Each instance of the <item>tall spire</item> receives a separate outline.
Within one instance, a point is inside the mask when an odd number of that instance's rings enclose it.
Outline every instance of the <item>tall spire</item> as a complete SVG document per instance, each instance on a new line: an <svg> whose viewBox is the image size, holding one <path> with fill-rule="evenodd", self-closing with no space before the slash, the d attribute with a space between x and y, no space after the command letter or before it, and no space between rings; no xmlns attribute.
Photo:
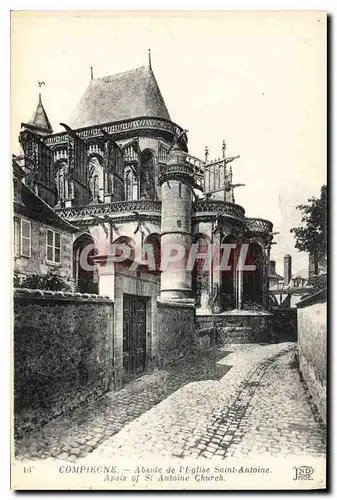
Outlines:
<svg viewBox="0 0 337 500"><path fill-rule="evenodd" d="M32 118L31 119L28 123L31 127L38 129L38 131L48 134L51 134L53 131L49 120L46 112L42 103L41 93L39 93L39 97L37 107L35 112Z"/></svg>

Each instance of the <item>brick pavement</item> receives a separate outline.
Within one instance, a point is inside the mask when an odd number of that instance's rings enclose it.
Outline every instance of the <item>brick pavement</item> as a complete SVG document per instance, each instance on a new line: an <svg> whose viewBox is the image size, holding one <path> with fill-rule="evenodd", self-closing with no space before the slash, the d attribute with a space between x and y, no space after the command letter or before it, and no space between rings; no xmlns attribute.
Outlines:
<svg viewBox="0 0 337 500"><path fill-rule="evenodd" d="M157 406L130 424L88 456L88 461L109 460L113 457L128 457L144 460L156 457L198 458L217 459L251 457L257 455L283 457L291 454L318 457L325 456L325 431L314 412L293 360L293 343L265 346L229 346L234 352L225 358L223 362L235 365L220 381L195 382L181 388Z"/></svg>
<svg viewBox="0 0 337 500"><path fill-rule="evenodd" d="M73 461L85 456L118 432L128 423L132 421L157 404L181 387L193 381L221 378L229 369L227 365L216 364L217 360L225 357L227 353L222 349L212 348L205 352L198 352L175 364L137 379L118 392L109 392L94 402L80 406L74 411L56 418L40 429L15 442L15 453L17 459L27 459L32 460L54 458Z"/></svg>

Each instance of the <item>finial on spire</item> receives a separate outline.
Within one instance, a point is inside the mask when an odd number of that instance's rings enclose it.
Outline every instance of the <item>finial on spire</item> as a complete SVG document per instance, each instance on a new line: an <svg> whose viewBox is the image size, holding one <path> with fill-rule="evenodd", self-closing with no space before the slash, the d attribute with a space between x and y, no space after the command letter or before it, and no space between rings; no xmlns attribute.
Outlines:
<svg viewBox="0 0 337 500"><path fill-rule="evenodd" d="M148 56L149 64L149 68L152 69L151 62L151 49L148 49Z"/></svg>
<svg viewBox="0 0 337 500"><path fill-rule="evenodd" d="M91 79L92 81L94 79L93 72L93 67L91 65L90 69Z"/></svg>
<svg viewBox="0 0 337 500"><path fill-rule="evenodd" d="M45 85L45 82L43 81L37 81L37 82L39 89L41 89L41 87ZM42 95L40 90L39 94L39 104L42 104Z"/></svg>
<svg viewBox="0 0 337 500"><path fill-rule="evenodd" d="M207 144L205 147L205 162L206 162L208 161L209 151Z"/></svg>
<svg viewBox="0 0 337 500"><path fill-rule="evenodd" d="M223 158L225 158L226 150L227 148L225 140L223 140L222 146L222 150Z"/></svg>

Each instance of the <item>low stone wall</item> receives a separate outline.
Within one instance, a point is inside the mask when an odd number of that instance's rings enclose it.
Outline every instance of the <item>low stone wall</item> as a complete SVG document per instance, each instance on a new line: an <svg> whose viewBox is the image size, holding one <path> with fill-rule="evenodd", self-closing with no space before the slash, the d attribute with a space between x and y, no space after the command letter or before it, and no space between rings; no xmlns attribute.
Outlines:
<svg viewBox="0 0 337 500"><path fill-rule="evenodd" d="M326 423L326 389L327 367L327 327L326 329L327 317L326 289L302 301L297 304L298 324L298 335L299 367L302 375L312 396L313 401L317 408L324 423Z"/></svg>
<svg viewBox="0 0 337 500"><path fill-rule="evenodd" d="M195 325L195 310L193 306L189 306L159 302L157 304L157 339L158 343L157 348L157 355L158 365L161 366L172 363L189 354L196 348Z"/></svg>
<svg viewBox="0 0 337 500"><path fill-rule="evenodd" d="M223 314L215 315L198 315L196 319L197 328L196 332L199 346L222 345L248 343L266 343L271 342L271 329L272 315L266 312L254 311L234 311Z"/></svg>
<svg viewBox="0 0 337 500"><path fill-rule="evenodd" d="M17 436L42 425L52 418L72 408L85 401L96 398L111 388L113 380L113 303L108 298L93 295L20 289L14 291L14 396L15 432Z"/></svg>

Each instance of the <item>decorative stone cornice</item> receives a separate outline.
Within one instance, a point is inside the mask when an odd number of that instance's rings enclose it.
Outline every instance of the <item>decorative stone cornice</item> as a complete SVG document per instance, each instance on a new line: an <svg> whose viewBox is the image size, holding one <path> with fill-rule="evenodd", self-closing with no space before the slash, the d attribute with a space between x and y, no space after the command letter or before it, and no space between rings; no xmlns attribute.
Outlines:
<svg viewBox="0 0 337 500"><path fill-rule="evenodd" d="M244 208L236 204L218 200L205 199L207 200L199 200L193 203L194 217L201 215L210 214L214 216L218 215L222 216L228 216L233 217L237 219L243 220L245 212Z"/></svg>
<svg viewBox="0 0 337 500"><path fill-rule="evenodd" d="M193 168L188 164L173 164L169 165L165 165L161 170L159 180L159 184L163 184L165 182L170 180L175 179L181 180L185 182L194 183Z"/></svg>
<svg viewBox="0 0 337 500"><path fill-rule="evenodd" d="M102 127L108 134L115 135L123 134L130 131L147 130L161 131L172 134L172 136L179 135L183 129L176 124L168 120L148 117L142 117L129 120L123 120L102 125L89 127L76 130L76 134L80 139L85 140L92 138L102 137ZM47 145L52 147L56 145L61 144L67 141L68 135L66 132L61 132L49 136L45 138L45 142Z"/></svg>
<svg viewBox="0 0 337 500"><path fill-rule="evenodd" d="M269 221L264 219L256 218L246 218L246 227L250 232L255 233L263 233L267 234L272 233L273 229L273 224Z"/></svg>
<svg viewBox="0 0 337 500"><path fill-rule="evenodd" d="M78 221L105 216L113 216L119 214L123 214L126 216L128 213L132 215L133 212L144 212L150 216L148 217L155 216L160 219L161 217L161 201L155 200L137 200L133 201L122 201L89 205L81 207L71 207L58 209L54 210L63 218L67 220ZM133 220L135 217L129 216L127 220Z"/></svg>
<svg viewBox="0 0 337 500"><path fill-rule="evenodd" d="M81 223L86 224L92 220L102 219L102 222L129 222L137 219L137 212L148 220L153 220L160 225L162 202L159 200L136 200L132 201L122 201L107 203L95 204L79 207L72 207L55 209L56 213L62 218L75 223L78 227ZM214 217L221 217L233 219L233 222L243 224L247 232L263 235L269 235L273 230L273 224L268 220L257 218L246 218L244 208L237 204L216 200L208 200L194 201L192 218L195 220L214 220ZM188 166L173 165L171 173L183 172ZM176 171L175 167L179 167Z"/></svg>

